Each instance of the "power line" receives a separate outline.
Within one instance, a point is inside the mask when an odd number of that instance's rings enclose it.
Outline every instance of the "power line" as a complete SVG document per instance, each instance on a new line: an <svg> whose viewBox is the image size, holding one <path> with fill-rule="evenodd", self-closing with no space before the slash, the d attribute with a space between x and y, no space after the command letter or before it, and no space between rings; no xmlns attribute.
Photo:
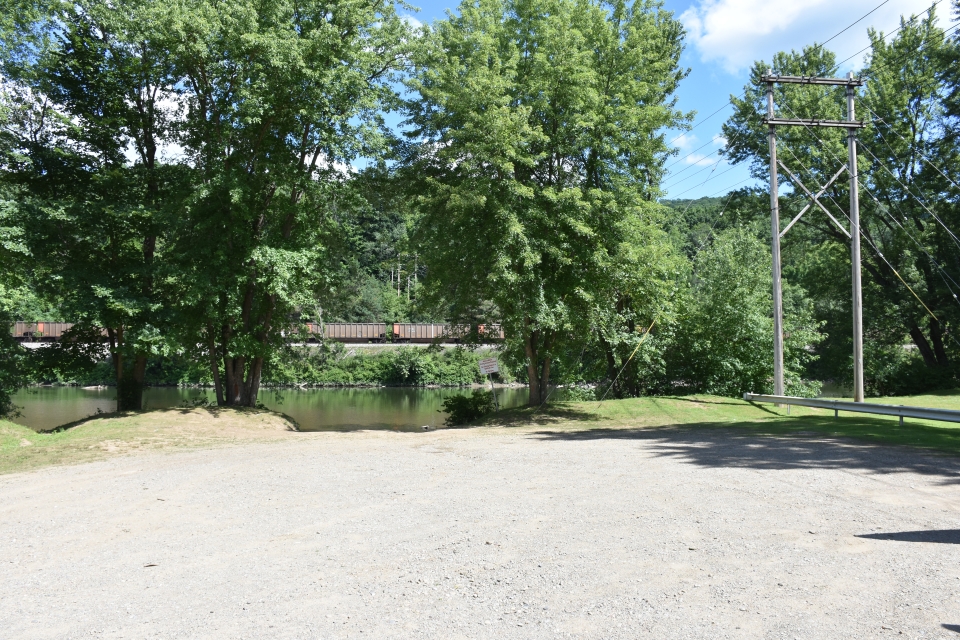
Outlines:
<svg viewBox="0 0 960 640"><path fill-rule="evenodd" d="M671 182L662 186L663 189L668 189L672 186L675 186L692 178L709 169L715 169L718 164L722 161L722 156L714 162L712 162L701 169L687 176L681 180L675 182ZM697 165L689 165L692 167Z"/></svg>
<svg viewBox="0 0 960 640"><path fill-rule="evenodd" d="M851 223L851 232L856 232L865 239L867 243L908 290L927 312L931 317L940 322L939 318L936 316L907 282L903 278L879 249L867 233L864 232L861 224L857 229L853 229L853 223L850 217L828 192L826 195ZM829 149L808 124L802 123L805 128L820 142L821 148L826 149L835 160L840 161ZM817 182L815 175L810 169L806 167L803 163L789 147L784 147L794 158L803 169L812 176L815 182ZM797 116L788 105L784 105L796 119ZM951 334L951 337L960 347L960 343ZM857 176L856 178L858 186L862 186ZM869 189L864 188L869 194Z"/></svg>
<svg viewBox="0 0 960 640"><path fill-rule="evenodd" d="M905 189L908 194L912 197L938 222L957 245L960 249L960 241L951 229L941 220L939 216L928 207L920 197L916 195L888 168L877 157L874 153L861 142L860 146L869 153L872 158Z"/></svg>
<svg viewBox="0 0 960 640"><path fill-rule="evenodd" d="M936 171L952 185L959 190L960 186L948 176L936 165L931 161L920 151L915 151L919 157ZM885 126L893 133L909 144L913 145L914 143L910 141L897 131L891 125L885 121L877 114L868 107L866 107L868 112L873 116L873 119L878 121ZM893 151L892 147L880 131L876 132L891 151Z"/></svg>
<svg viewBox="0 0 960 640"><path fill-rule="evenodd" d="M882 2L860 18L846 27L835 35L818 45L821 49L828 43L854 26L889 2L891 0L885 0Z"/></svg>
<svg viewBox="0 0 960 640"><path fill-rule="evenodd" d="M688 133L699 127L725 109L733 103L731 99L709 115L703 118L689 129L680 134L666 144L672 144ZM816 46L821 47L831 41L857 24L883 6L889 2L889 0L885 0L873 9L845 27L822 43ZM831 72L835 71L841 65L856 56L870 48L872 44L844 60L836 64ZM935 0L928 9L920 13L927 13L940 4L944 0ZM902 29L902 25L884 36L884 40ZM746 90L736 98L739 99L746 97ZM695 152L693 152L676 161L669 166L684 159Z"/></svg>
<svg viewBox="0 0 960 640"><path fill-rule="evenodd" d="M928 313L932 317L940 323L939 319L930 309L887 259L875 244L868 234L864 232L861 224L858 228L854 228L853 222L849 215L840 206L828 192L825 194L850 222L852 233L858 233L874 251ZM805 172L810 175L819 188L819 182L812 170L808 169L798 157L788 147L784 147L794 158ZM804 123L803 127L811 128Z"/></svg>
<svg viewBox="0 0 960 640"><path fill-rule="evenodd" d="M690 157L705 147L716 143L715 138L697 148L690 152L686 155L676 160L672 163L663 168L667 169L687 158Z"/></svg>
<svg viewBox="0 0 960 640"><path fill-rule="evenodd" d="M884 1L837 33L832 36L821 44L816 46L821 47L851 28L873 13L888 2L889 0ZM728 106L732 105L734 98L731 98L728 102L705 118L703 119L686 132L679 135L669 143L671 144L702 124L725 109ZM833 66L830 73L835 72L841 65L872 47L872 42L869 46L863 49ZM924 13L929 13L944 0L936 0L931 6L924 11L912 17L906 24L913 23L915 19ZM697 151L709 145L713 140L710 142L706 143L693 151L675 161L666 167L672 166L685 159L692 156ZM882 40L885 41L895 34L903 29L906 25L902 24L883 36ZM942 33L942 38L946 38L949 33L960 27L960 22ZM696 165L692 164L680 172L671 177L671 179L676 177ZM741 99L746 97L749 89L745 89L736 99ZM727 149L731 144L742 131L727 141ZM676 198L692 190L688 189L672 198ZM861 78L870 76L868 74L860 74ZM696 175L704 171L700 170L691 175ZM680 182L682 182L692 176L689 176ZM674 182L673 185L679 184L679 182ZM668 179L668 183L671 181ZM664 185L665 187L670 185Z"/></svg>

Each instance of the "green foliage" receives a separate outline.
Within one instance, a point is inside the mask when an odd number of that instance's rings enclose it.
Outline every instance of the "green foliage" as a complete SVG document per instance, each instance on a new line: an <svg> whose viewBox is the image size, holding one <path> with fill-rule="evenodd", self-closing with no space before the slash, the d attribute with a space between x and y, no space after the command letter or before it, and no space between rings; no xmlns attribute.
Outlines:
<svg viewBox="0 0 960 640"><path fill-rule="evenodd" d="M430 275L425 298L454 319L502 322L511 349L525 358L532 404L538 404L546 393L552 361L570 335L587 335L595 308L613 301L602 300L610 265L619 263L629 229L657 213L651 202L669 150L660 132L683 121L671 97L685 73L678 65L683 27L657 4L645 1L602 3L586 0L484 0L460 4L459 13L435 24L424 43L408 86L417 96L406 103L411 138L420 141L406 154L404 177L415 186L416 244Z"/></svg>
<svg viewBox="0 0 960 640"><path fill-rule="evenodd" d="M773 368L771 355L773 336L770 255L765 245L744 230L733 229L718 235L714 243L699 254L695 263L692 287L684 302L669 359L668 370L669 379L680 383L690 391L737 397L745 392L771 392ZM808 349L820 342L819 326L797 288L787 288L785 295L785 378L788 395L815 395L819 388L801 380L804 365L813 358Z"/></svg>
<svg viewBox="0 0 960 640"><path fill-rule="evenodd" d="M478 360L489 355L459 347L452 349L441 349L406 347L373 350L359 349L353 350L336 343L332 346L290 348L283 357L272 363L264 372L264 383L279 385L342 386L408 385L413 386L437 385L458 386L480 383L485 380L479 373ZM501 380L510 381L509 374L505 372Z"/></svg>
<svg viewBox="0 0 960 640"><path fill-rule="evenodd" d="M254 406L264 366L274 359L288 328L285 320L302 309L312 309L317 299L336 291L342 242L341 202L353 200L346 167L360 155L376 156L385 150L380 112L396 99L389 81L405 55L408 29L389 2L281 2L265 4L242 0L217 1L197 0L169 5L162 24L177 77L179 98L187 103L180 138L198 173L186 197L172 249L177 267L170 294L177 302L184 344L204 344L216 369L219 402Z"/></svg>
<svg viewBox="0 0 960 640"><path fill-rule="evenodd" d="M27 362L28 355L25 349L16 342L9 331L0 331L0 419L16 414L16 409L11 400L11 395L29 382L29 366ZM0 307L0 328L8 324L11 320L10 316Z"/></svg>
<svg viewBox="0 0 960 640"><path fill-rule="evenodd" d="M481 389L475 389L470 396L458 395L445 399L442 405L442 411L448 413L445 424L449 426L456 426L468 424L476 421L494 411L495 406L492 392Z"/></svg>

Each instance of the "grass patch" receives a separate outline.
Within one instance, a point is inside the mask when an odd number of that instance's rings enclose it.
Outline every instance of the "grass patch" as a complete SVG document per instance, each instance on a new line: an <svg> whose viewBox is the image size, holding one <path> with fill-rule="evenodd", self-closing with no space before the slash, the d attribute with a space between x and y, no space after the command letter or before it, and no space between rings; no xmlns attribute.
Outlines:
<svg viewBox="0 0 960 640"><path fill-rule="evenodd" d="M769 404L751 403L738 399L709 396L686 396L682 397L652 397L596 402L565 402L548 405L539 410L526 408L508 410L490 417L482 424L509 427L534 426L560 432L582 432L686 427L705 429L735 429L755 435L788 436L792 435L842 437L878 444L906 445L960 455L960 423L953 423L908 419L900 427L898 418L841 412L837 419L831 410L791 406L789 416L786 408L781 409ZM960 395L956 392L917 396L871 399L867 402L960 410Z"/></svg>
<svg viewBox="0 0 960 640"><path fill-rule="evenodd" d="M12 422L0 420L0 474L24 471L51 465L72 464L100 459L112 455L142 451L178 449L253 440L276 439L297 429L295 422L282 414L259 410L228 408L171 409L97 416L66 425L50 432L37 432Z"/></svg>

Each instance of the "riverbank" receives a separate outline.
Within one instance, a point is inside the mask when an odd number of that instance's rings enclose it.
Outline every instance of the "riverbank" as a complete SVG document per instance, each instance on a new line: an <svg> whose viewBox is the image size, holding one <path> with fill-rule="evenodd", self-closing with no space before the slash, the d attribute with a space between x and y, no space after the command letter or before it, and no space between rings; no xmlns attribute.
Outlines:
<svg viewBox="0 0 960 640"><path fill-rule="evenodd" d="M119 414L105 414L66 425L55 431L39 432L9 421L0 420L0 474L29 470L47 466L76 464L114 456L155 451L168 451L199 447L222 446L245 442L278 440L297 431L297 423L283 414L262 410L239 409L183 408Z"/></svg>
<svg viewBox="0 0 960 640"><path fill-rule="evenodd" d="M653 397L597 402L566 402L547 405L540 409L518 408L505 410L469 427L482 435L506 430L527 433L554 433L575 439L647 437L663 429L723 430L780 443L785 438L846 440L877 445L902 445L960 456L960 428L953 424L909 420L901 427L896 418L870 417L859 414L834 416L831 411L794 407L788 416L785 409L711 396ZM273 411L208 408L181 408L92 417L53 433L40 433L13 423L0 421L0 473L23 471L51 465L72 464L118 455L189 448L231 445L246 442L309 439L315 434L297 431L292 419ZM897 404L956 409L960 403L954 393L895 398ZM425 430L432 433L443 421L437 419Z"/></svg>

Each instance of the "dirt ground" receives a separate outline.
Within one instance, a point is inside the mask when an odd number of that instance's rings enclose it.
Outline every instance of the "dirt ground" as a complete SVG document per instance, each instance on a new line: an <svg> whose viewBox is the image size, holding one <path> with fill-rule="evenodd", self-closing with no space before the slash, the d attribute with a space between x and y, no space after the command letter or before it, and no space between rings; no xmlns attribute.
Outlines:
<svg viewBox="0 0 960 640"><path fill-rule="evenodd" d="M668 429L563 432L537 429L484 428L423 433L304 433L273 442L242 442L220 448L138 453L77 465L0 476L0 638L844 638L960 638L960 459L894 447L815 439L809 436L759 437L726 430Z"/></svg>

